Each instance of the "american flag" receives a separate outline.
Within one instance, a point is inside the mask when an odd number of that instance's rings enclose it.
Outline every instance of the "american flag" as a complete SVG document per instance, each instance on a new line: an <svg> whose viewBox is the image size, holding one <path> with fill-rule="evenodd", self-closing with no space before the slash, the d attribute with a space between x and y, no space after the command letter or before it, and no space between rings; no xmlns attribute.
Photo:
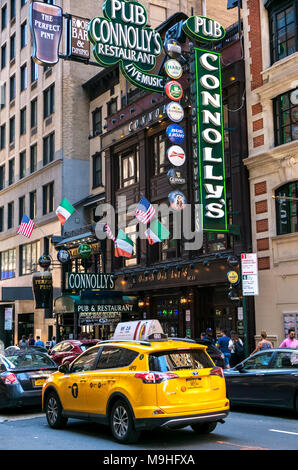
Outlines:
<svg viewBox="0 0 298 470"><path fill-rule="evenodd" d="M24 215L22 219L21 223L17 231L17 234L19 234L23 235L28 238L30 238L35 225L34 222L25 215Z"/></svg>
<svg viewBox="0 0 298 470"><path fill-rule="evenodd" d="M108 236L111 240L115 242L116 239L111 229L108 224L105 224L105 231L108 235Z"/></svg>
<svg viewBox="0 0 298 470"><path fill-rule="evenodd" d="M149 201L144 197L143 196L134 212L134 213L137 219L144 224L147 224L152 218L155 214L156 211Z"/></svg>

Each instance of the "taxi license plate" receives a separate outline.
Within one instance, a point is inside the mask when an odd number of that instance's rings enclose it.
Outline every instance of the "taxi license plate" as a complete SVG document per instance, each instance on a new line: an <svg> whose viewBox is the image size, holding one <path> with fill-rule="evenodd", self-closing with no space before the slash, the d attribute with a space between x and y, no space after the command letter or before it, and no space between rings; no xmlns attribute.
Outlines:
<svg viewBox="0 0 298 470"><path fill-rule="evenodd" d="M43 383L44 385L46 379L42 378L44 379L39 379L34 381L34 386L43 386Z"/></svg>
<svg viewBox="0 0 298 470"><path fill-rule="evenodd" d="M202 383L202 379L200 378L191 378L186 380L187 386L189 388L201 388L203 386Z"/></svg>

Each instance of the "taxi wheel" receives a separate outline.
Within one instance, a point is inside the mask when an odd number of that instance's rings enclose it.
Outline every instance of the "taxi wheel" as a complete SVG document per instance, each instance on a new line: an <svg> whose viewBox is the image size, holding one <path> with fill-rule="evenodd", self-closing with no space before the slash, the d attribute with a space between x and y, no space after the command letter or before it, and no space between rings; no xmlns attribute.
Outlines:
<svg viewBox="0 0 298 470"><path fill-rule="evenodd" d="M112 433L116 440L122 443L133 443L137 441L141 433L135 430L132 415L130 410L127 404L122 400L118 400L113 406L111 411L110 420L110 425Z"/></svg>
<svg viewBox="0 0 298 470"><path fill-rule="evenodd" d="M192 430L198 434L206 434L210 433L216 428L217 424L217 422L209 422L211 423L206 422L208 423L196 424L191 425Z"/></svg>
<svg viewBox="0 0 298 470"><path fill-rule="evenodd" d="M51 392L48 396L46 402L45 410L48 423L51 427L55 429L59 429L63 428L67 424L68 418L64 417L62 414L62 407L59 399L56 393L55 392Z"/></svg>

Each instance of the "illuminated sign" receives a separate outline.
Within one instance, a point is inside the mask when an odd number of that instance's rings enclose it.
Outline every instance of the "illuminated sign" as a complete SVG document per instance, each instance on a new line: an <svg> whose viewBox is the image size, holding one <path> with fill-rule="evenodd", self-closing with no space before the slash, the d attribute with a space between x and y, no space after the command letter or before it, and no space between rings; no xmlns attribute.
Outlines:
<svg viewBox="0 0 298 470"><path fill-rule="evenodd" d="M98 289L114 289L115 285L114 276L111 274L95 273L66 273L65 283L66 285L65 290L75 290Z"/></svg>
<svg viewBox="0 0 298 470"><path fill-rule="evenodd" d="M174 59L170 59L166 61L165 66L165 71L168 76L173 79L178 79L181 77L183 72L182 67L178 61Z"/></svg>
<svg viewBox="0 0 298 470"><path fill-rule="evenodd" d="M223 39L226 33L224 28L216 21L207 17L199 16L192 16L186 20L183 24L183 30L187 36L199 41L217 41Z"/></svg>
<svg viewBox="0 0 298 470"><path fill-rule="evenodd" d="M220 54L215 52L194 48L196 77L197 141L198 175L200 182L201 226L202 230L211 231L227 231L226 189L225 182L224 150L223 129L222 94L220 59Z"/></svg>
<svg viewBox="0 0 298 470"><path fill-rule="evenodd" d="M169 126L168 126L166 130L167 136L169 140L173 143L178 144L183 142L185 138L185 134L183 128L177 124L173 124Z"/></svg>
<svg viewBox="0 0 298 470"><path fill-rule="evenodd" d="M173 145L175 146L171 146L167 151L167 156L171 164L172 164L175 166L182 166L185 162L186 157L185 154L184 150L179 146L177 145Z"/></svg>
<svg viewBox="0 0 298 470"><path fill-rule="evenodd" d="M148 74L156 65L156 60L162 51L162 41L158 32L150 28L145 27L147 23L147 14L145 9L141 4L136 1L114 0L106 0L103 6L103 13L104 17L96 17L91 20L89 25L88 34L89 38L93 45L93 53L96 60L102 67L109 67L120 62L121 70L125 76L133 85L150 91L163 93L164 89L164 78L158 75Z"/></svg>
<svg viewBox="0 0 298 470"><path fill-rule="evenodd" d="M167 82L165 89L166 94L171 100L178 101L182 98L183 94L183 89L180 83L174 80Z"/></svg>

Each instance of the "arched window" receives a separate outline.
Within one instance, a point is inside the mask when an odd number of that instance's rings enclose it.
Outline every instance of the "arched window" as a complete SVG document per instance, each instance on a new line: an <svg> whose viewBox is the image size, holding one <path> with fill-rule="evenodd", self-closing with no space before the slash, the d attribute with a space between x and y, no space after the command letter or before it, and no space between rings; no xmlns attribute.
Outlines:
<svg viewBox="0 0 298 470"><path fill-rule="evenodd" d="M276 215L277 235L279 235L291 233L298 232L298 181L288 183L279 188L275 191L276 203Z"/></svg>

